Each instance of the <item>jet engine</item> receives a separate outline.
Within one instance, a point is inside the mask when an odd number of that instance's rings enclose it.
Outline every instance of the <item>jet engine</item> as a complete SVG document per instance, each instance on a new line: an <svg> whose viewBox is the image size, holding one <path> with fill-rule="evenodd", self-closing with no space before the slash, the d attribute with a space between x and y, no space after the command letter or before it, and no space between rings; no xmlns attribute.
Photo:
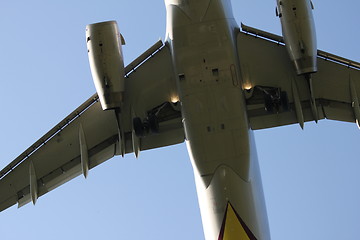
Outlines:
<svg viewBox="0 0 360 240"><path fill-rule="evenodd" d="M104 110L120 108L123 100L125 75L122 49L122 45L125 43L123 38L119 31L116 21L109 21L86 25L86 37L89 61L92 75L96 90L100 100L103 111Z"/></svg>
<svg viewBox="0 0 360 240"><path fill-rule="evenodd" d="M282 27L282 31L286 47L291 60L294 64L297 72L297 74L309 74L317 71L317 47L315 27L312 11L313 7L311 0L277 0L277 7L276 12L280 19Z"/></svg>

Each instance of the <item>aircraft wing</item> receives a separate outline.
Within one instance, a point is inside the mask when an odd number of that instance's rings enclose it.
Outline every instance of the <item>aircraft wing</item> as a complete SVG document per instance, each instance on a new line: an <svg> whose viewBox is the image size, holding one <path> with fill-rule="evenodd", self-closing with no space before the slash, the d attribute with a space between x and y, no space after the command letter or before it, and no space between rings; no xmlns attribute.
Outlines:
<svg viewBox="0 0 360 240"><path fill-rule="evenodd" d="M319 120L324 118L328 119L351 122L358 122L360 112L358 96L360 96L360 64L350 60L328 53L318 50L318 72L312 75L312 84L311 88L308 81L304 76L298 76L295 71L294 67L290 61L281 36L276 35L242 25L243 31L238 33L237 44L242 76L244 81L243 86L247 102L247 109L250 127L255 130L297 123L301 125L307 121ZM277 104L268 106L270 92L274 96L278 95L279 97ZM313 98L315 104L311 104ZM288 101L283 100L287 97Z"/></svg>
<svg viewBox="0 0 360 240"><path fill-rule="evenodd" d="M82 173L86 174L88 170L123 152L128 153L135 151L150 149L184 142L184 133L181 120L181 114L176 105L170 102L171 97L176 96L173 68L169 49L159 41L125 68L126 77L124 105L120 115L122 127L118 127L119 118L113 110L107 111L102 110L97 94L92 95L89 99L41 138L0 172L0 211L5 209L17 203L19 207L31 201L35 202L38 197L50 191ZM149 111L156 111L159 122L158 133L139 138L135 136L132 122L134 117L144 118ZM118 135L122 135L121 142Z"/></svg>

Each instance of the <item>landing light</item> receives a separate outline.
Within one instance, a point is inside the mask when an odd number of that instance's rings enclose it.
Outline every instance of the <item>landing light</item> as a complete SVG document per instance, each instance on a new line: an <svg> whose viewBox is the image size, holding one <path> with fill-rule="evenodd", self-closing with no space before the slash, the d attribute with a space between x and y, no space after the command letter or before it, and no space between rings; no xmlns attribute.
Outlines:
<svg viewBox="0 0 360 240"><path fill-rule="evenodd" d="M174 95L170 97L170 101L173 103L175 103L179 101L179 96L178 95Z"/></svg>
<svg viewBox="0 0 360 240"><path fill-rule="evenodd" d="M253 87L252 86L250 83L247 83L243 84L243 89L248 90L249 90Z"/></svg>

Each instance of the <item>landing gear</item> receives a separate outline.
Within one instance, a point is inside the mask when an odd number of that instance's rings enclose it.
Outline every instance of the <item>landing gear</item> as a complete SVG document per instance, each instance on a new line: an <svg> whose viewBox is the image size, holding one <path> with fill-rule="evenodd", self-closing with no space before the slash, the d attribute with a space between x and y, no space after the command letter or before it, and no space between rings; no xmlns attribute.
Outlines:
<svg viewBox="0 0 360 240"><path fill-rule="evenodd" d="M265 110L270 113L274 113L274 112L278 113L281 109L284 111L289 111L289 102L287 94L287 92L283 91L282 91L278 88L258 87L263 93L264 99Z"/></svg>
<svg viewBox="0 0 360 240"><path fill-rule="evenodd" d="M144 124L143 124L141 119L139 117L135 117L134 119L133 117L133 128L135 132L136 136L141 137L145 135L145 129Z"/></svg>
<svg viewBox="0 0 360 240"><path fill-rule="evenodd" d="M147 118L147 123L149 127L149 128L152 132L157 133L159 132L159 122L157 116L154 114L150 114Z"/></svg>
<svg viewBox="0 0 360 240"><path fill-rule="evenodd" d="M266 94L264 94L265 110L268 112L273 112L274 108L273 100L271 96L272 95Z"/></svg>
<svg viewBox="0 0 360 240"><path fill-rule="evenodd" d="M158 119L154 114L150 115L143 121L138 117L133 118L133 128L137 137L143 137L149 133L151 132L154 133L158 133L159 131L159 124Z"/></svg>
<svg viewBox="0 0 360 240"><path fill-rule="evenodd" d="M282 91L280 93L280 103L284 111L289 111L290 109L289 105L289 101L287 93L288 92Z"/></svg>
<svg viewBox="0 0 360 240"><path fill-rule="evenodd" d="M147 112L147 117L143 120L138 117L133 118L133 128L137 137L143 137L151 133L155 134L159 133L160 128L159 123L161 121L166 121L178 116L180 114L174 107L171 103L167 102L164 103L154 108Z"/></svg>

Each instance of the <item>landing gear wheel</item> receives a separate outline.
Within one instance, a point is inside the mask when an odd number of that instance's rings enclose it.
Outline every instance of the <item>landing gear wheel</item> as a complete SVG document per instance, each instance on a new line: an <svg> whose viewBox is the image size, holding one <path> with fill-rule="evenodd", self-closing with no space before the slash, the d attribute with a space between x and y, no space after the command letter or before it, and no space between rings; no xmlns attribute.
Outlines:
<svg viewBox="0 0 360 240"><path fill-rule="evenodd" d="M287 92L283 91L280 94L280 102L282 107L284 111L289 111L289 102Z"/></svg>
<svg viewBox="0 0 360 240"><path fill-rule="evenodd" d="M273 101L271 97L271 95L265 94L264 95L265 105L265 109L267 112L272 113L274 110Z"/></svg>
<svg viewBox="0 0 360 240"><path fill-rule="evenodd" d="M134 119L133 117L133 128L135 132L136 136L140 137L144 136L145 131L144 126L140 118L139 117L135 117Z"/></svg>
<svg viewBox="0 0 360 240"><path fill-rule="evenodd" d="M159 132L159 123L157 118L156 115L152 114L148 116L148 121L150 129L152 132L157 133Z"/></svg>

